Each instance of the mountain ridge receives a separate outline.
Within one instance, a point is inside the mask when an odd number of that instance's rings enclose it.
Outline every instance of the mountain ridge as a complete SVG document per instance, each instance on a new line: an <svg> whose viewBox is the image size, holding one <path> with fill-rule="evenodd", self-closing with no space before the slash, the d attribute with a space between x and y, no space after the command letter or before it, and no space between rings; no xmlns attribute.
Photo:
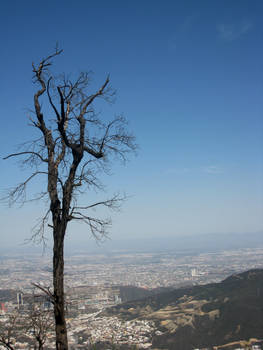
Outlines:
<svg viewBox="0 0 263 350"><path fill-rule="evenodd" d="M146 319L154 321L159 331L153 337L153 348L164 349L188 350L190 349L211 347L238 341L242 339L263 338L263 269L254 269L237 274L231 275L221 282L185 288L177 289L173 291L159 294L135 301L125 303L105 311L105 315L116 315L121 318L129 320L136 319Z"/></svg>

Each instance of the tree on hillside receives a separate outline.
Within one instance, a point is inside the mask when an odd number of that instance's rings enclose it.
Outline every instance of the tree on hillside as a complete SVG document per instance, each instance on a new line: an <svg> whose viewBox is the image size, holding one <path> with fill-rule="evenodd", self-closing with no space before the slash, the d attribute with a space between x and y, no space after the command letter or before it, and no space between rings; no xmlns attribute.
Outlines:
<svg viewBox="0 0 263 350"><path fill-rule="evenodd" d="M56 48L55 52L45 58L37 65L32 65L34 83L37 87L33 98L34 102L34 110L30 117L31 125L39 131L39 137L24 145L24 149L17 153L11 154L4 158L21 157L22 164L32 169L31 174L17 186L9 191L8 196L10 205L19 201L26 202L26 190L29 183L39 176L46 177L47 188L33 199L48 198L49 207L34 234L34 238L40 237L44 240L44 230L46 226L51 226L53 233L53 290L45 289L54 306L56 341L56 349L63 350L68 349L67 331L65 316L64 279L64 241L68 223L75 220L85 222L88 226L93 236L97 239L105 235L111 220L94 217L90 212L97 207L118 208L123 197L115 194L112 198L82 205L78 200L80 195L94 189L99 190L103 188L98 178L98 174L103 171L107 173L110 167L110 161L116 157L124 161L128 153L135 150L134 138L126 129L126 121L121 115L108 122L102 120L99 115L95 113L94 105L100 98L107 102L112 102L114 94L108 77L96 91L90 93L90 73L83 72L73 81L65 75L56 76L51 73L52 60L63 52Z"/></svg>

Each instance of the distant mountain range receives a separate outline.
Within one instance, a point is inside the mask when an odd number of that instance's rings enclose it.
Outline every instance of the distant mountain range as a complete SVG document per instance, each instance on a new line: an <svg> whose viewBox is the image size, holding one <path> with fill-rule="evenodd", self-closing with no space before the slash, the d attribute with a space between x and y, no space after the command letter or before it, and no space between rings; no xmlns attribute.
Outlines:
<svg viewBox="0 0 263 350"><path fill-rule="evenodd" d="M137 319L143 319L154 320L159 330L153 337L153 344L152 348L159 349L166 349L187 350L217 346L241 340L249 340L250 338L263 339L263 269L255 269L246 272L230 276L220 283L216 283L179 289L172 291L159 294L135 301L122 304L105 311L105 315L116 315L121 318L126 320Z"/></svg>

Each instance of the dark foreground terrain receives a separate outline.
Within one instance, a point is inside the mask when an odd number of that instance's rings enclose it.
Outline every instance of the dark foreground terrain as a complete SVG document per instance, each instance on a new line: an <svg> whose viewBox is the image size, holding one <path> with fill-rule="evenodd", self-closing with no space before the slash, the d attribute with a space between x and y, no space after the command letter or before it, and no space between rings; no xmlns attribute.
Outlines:
<svg viewBox="0 0 263 350"><path fill-rule="evenodd" d="M252 338L259 339L263 338L263 269L255 269L240 274L232 275L220 283L216 283L200 286L178 289L173 291L152 296L132 302L125 303L113 308L109 309L105 312L108 315L116 315L121 318L126 320L137 319L143 319L154 320L159 330L157 333L153 334L153 339L152 348L165 349L188 350L198 348L217 346L241 340L248 340Z"/></svg>

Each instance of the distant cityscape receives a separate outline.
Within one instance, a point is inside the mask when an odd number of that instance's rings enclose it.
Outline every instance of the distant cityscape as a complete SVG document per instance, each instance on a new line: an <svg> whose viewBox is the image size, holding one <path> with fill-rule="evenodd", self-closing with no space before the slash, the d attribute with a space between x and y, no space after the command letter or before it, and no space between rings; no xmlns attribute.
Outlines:
<svg viewBox="0 0 263 350"><path fill-rule="evenodd" d="M78 255L67 257L65 265L65 283L66 287L69 337L70 344L77 344L73 349L82 349L89 344L101 341L114 341L119 344L136 345L142 348L151 348L151 335L158 331L153 323L148 320L124 321L113 317L105 317L100 314L104 309L122 303L121 286L131 286L141 288L146 291L162 288L180 288L180 287L221 281L229 275L250 269L263 268L263 248L246 248L248 249L226 250L214 253L199 253L188 255L181 252L127 253L119 253L104 255ZM51 287L52 274L51 257L31 255L24 256L5 255L0 258L0 321L4 321L10 312L16 309L27 310L32 309L32 304L40 290L31 284L34 283L44 287ZM46 310L51 309L51 305L47 298L36 301ZM54 337L50 335L47 345L51 348ZM27 342L19 344L21 349L27 349Z"/></svg>
<svg viewBox="0 0 263 350"><path fill-rule="evenodd" d="M212 282L218 282L231 274L247 270L253 268L262 268L263 264L263 248L246 248L248 249L229 250L213 253L204 253L188 255L183 253L169 252L139 253L119 253L108 255L78 255L67 257L65 263L65 280L66 288L71 289L75 287L86 286L93 286L102 287L109 286L130 285L148 289L152 289L162 287L178 287L191 284L206 284ZM47 286L51 286L52 269L50 257L34 255L18 256L7 255L0 258L0 289L14 289L27 292L32 289L32 283L39 283Z"/></svg>

